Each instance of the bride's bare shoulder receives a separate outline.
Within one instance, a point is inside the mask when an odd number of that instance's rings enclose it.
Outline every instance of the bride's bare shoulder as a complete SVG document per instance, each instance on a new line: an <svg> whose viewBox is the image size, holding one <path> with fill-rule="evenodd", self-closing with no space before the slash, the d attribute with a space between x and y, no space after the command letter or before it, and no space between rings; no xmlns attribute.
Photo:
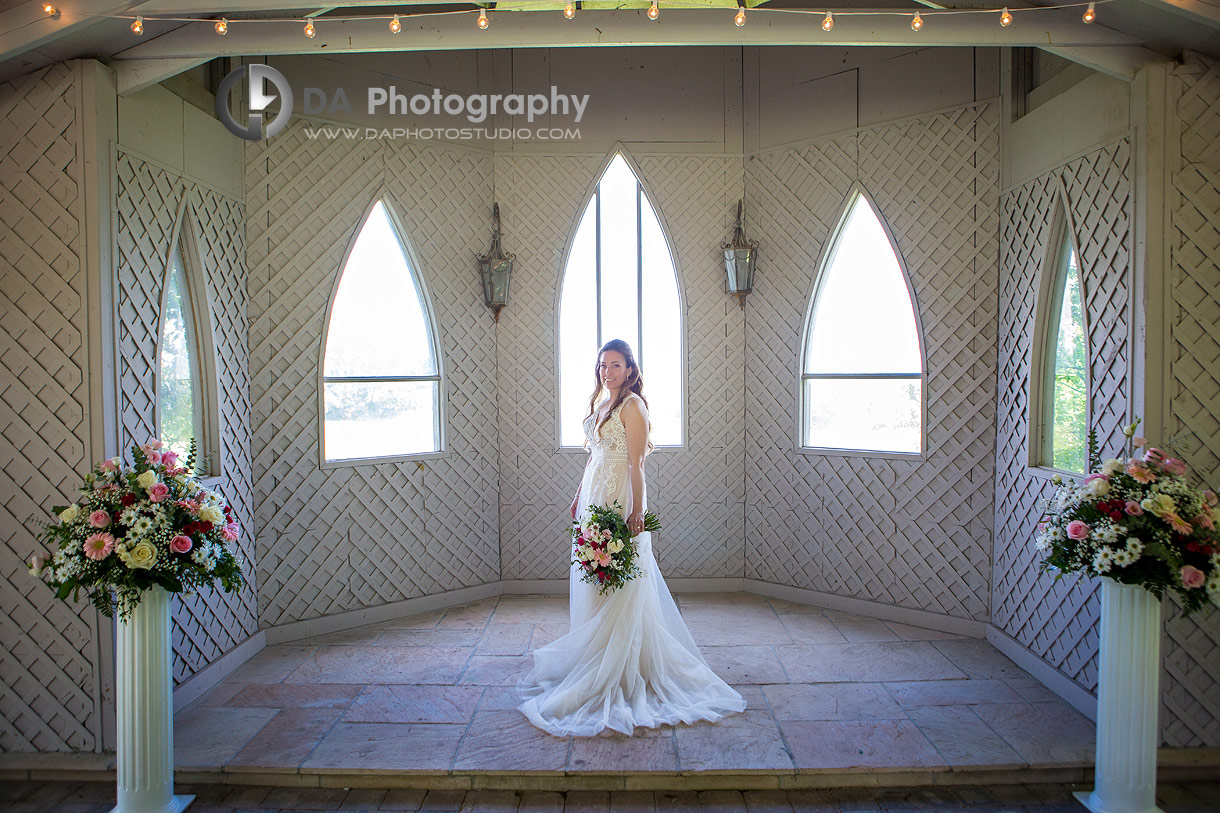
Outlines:
<svg viewBox="0 0 1220 813"><path fill-rule="evenodd" d="M633 392L628 395L624 400L622 406L638 414L643 415L647 413L647 408L643 399L641 396Z"/></svg>

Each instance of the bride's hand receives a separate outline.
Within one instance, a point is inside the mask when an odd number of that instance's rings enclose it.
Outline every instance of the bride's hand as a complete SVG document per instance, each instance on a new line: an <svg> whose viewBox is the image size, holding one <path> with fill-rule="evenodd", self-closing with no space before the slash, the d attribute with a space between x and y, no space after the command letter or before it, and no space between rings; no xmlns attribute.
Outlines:
<svg viewBox="0 0 1220 813"><path fill-rule="evenodd" d="M627 517L627 525L633 537L639 535L644 529L644 519L642 511L634 511Z"/></svg>

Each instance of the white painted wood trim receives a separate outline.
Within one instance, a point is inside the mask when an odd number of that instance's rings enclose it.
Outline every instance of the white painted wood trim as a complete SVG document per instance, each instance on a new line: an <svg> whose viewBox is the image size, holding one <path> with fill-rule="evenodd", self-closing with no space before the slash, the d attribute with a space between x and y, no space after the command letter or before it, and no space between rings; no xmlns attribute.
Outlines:
<svg viewBox="0 0 1220 813"><path fill-rule="evenodd" d="M484 584L405 600L271 627L264 630L268 646L355 628L369 624L381 622L501 595L503 591L499 582L489 582Z"/></svg>
<svg viewBox="0 0 1220 813"><path fill-rule="evenodd" d="M977 638L985 638L987 625L981 621L950 616L862 599L837 595L791 586L774 584L753 579L744 579L746 592L844 612L849 612L880 619Z"/></svg>
<svg viewBox="0 0 1220 813"><path fill-rule="evenodd" d="M192 676L174 689L173 694L174 713L180 711L223 680L230 674L267 646L265 632L259 631Z"/></svg>
<svg viewBox="0 0 1220 813"><path fill-rule="evenodd" d="M1074 681L1032 653L1021 644L998 628L988 624L986 628L986 640L993 646L1070 705L1092 720L1096 721L1097 700L1095 696L1083 689Z"/></svg>

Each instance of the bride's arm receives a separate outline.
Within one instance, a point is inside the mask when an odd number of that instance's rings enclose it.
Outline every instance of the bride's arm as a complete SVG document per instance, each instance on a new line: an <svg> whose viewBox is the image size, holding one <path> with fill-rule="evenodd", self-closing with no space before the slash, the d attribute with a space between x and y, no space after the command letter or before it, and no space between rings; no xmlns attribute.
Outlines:
<svg viewBox="0 0 1220 813"><path fill-rule="evenodd" d="M645 489L644 464L647 440L647 421L642 404L636 398L631 398L623 404L620 414L626 433L631 502L627 508L627 524L632 534L637 536L643 529L643 500Z"/></svg>

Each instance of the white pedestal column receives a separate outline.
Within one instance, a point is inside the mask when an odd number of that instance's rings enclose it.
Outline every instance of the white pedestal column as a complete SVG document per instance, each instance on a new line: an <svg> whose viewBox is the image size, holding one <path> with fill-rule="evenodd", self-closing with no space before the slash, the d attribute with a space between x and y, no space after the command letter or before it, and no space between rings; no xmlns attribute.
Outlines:
<svg viewBox="0 0 1220 813"><path fill-rule="evenodd" d="M1159 813L1156 803L1156 748L1159 736L1160 602L1145 589L1103 578L1101 588L1101 614L1095 784L1093 792L1079 792L1074 795L1093 813Z"/></svg>
<svg viewBox="0 0 1220 813"><path fill-rule="evenodd" d="M117 805L111 813L179 813L192 802L195 796L174 796L173 791L173 716L171 658L171 594L158 586L145 592L129 621L118 623L116 662L117 716Z"/></svg>

